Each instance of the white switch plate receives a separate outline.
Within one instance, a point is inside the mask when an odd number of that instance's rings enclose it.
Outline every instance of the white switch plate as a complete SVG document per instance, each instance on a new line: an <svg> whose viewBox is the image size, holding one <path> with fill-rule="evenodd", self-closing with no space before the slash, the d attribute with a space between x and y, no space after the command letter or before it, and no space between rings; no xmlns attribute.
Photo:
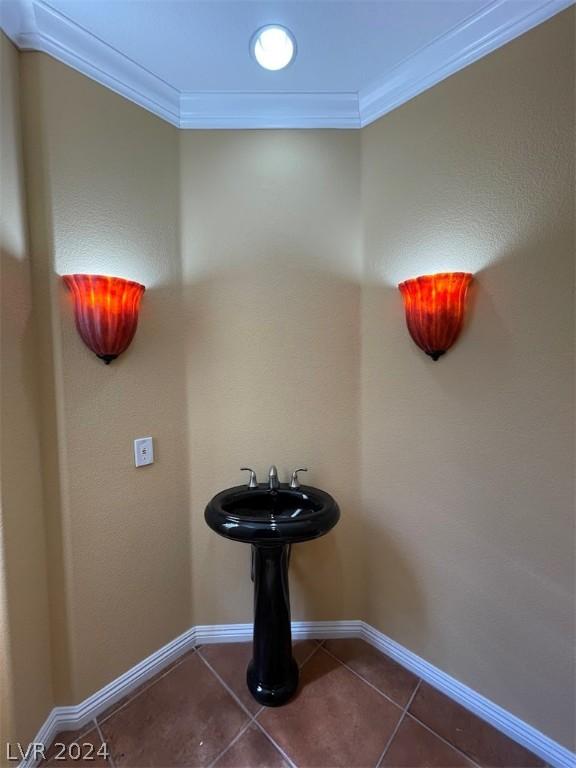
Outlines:
<svg viewBox="0 0 576 768"><path fill-rule="evenodd" d="M135 466L138 467L149 465L154 462L153 439L152 437L146 437L142 438L134 439L134 450Z"/></svg>

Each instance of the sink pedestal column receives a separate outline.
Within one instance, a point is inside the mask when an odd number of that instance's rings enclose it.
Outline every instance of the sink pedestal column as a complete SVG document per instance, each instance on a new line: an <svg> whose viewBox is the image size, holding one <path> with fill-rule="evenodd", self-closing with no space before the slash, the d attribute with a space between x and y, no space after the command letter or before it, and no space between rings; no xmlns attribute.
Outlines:
<svg viewBox="0 0 576 768"><path fill-rule="evenodd" d="M247 669L247 684L254 698L263 705L276 706L286 703L293 695L297 689L299 676L298 667L292 656L292 650L288 571L289 548L287 544L258 544L253 546L253 573L255 596L255 612L253 638L253 657Z"/></svg>

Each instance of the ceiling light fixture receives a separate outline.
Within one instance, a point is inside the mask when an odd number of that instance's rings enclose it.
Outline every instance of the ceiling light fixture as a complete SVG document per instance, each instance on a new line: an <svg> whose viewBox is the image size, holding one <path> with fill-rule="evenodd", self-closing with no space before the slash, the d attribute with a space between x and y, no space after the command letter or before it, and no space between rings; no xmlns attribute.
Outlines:
<svg viewBox="0 0 576 768"><path fill-rule="evenodd" d="M295 39L291 32L283 26L275 25L268 25L259 29L254 35L251 42L251 52L259 65L268 70L275 71L283 69L293 60L296 49Z"/></svg>

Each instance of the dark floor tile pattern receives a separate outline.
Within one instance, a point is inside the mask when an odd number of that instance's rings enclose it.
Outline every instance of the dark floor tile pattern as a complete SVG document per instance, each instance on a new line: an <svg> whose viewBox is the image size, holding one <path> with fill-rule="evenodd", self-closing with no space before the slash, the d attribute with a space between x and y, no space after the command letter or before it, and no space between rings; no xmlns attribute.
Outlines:
<svg viewBox="0 0 576 768"><path fill-rule="evenodd" d="M240 768L244 767L257 768L290 768L290 765L257 725L251 724L224 754L214 763L214 768Z"/></svg>
<svg viewBox="0 0 576 768"><path fill-rule="evenodd" d="M543 761L471 713L430 686L423 683L410 707L410 713L456 747L466 754L479 765L497 768L533 768L546 765Z"/></svg>
<svg viewBox="0 0 576 768"><path fill-rule="evenodd" d="M409 716L404 718L381 763L382 768L412 768L416 766L426 766L430 768L473 768L474 764L463 755L415 720Z"/></svg>
<svg viewBox="0 0 576 768"><path fill-rule="evenodd" d="M180 766L209 766L224 748L235 738L249 718L196 653L153 685L147 688L129 703L102 723L101 730L110 747L113 762L116 767L130 766L134 768Z"/></svg>
<svg viewBox="0 0 576 768"><path fill-rule="evenodd" d="M326 641L325 646L326 650L352 669L399 705L403 707L407 704L418 683L418 678L410 672L363 641L358 639L339 639Z"/></svg>
<svg viewBox="0 0 576 768"><path fill-rule="evenodd" d="M263 709L257 720L299 767L324 766L350 768L365 766L376 766L386 744L402 715L402 710L365 683L335 659L320 649L302 669L301 687L295 698L284 707Z"/></svg>
<svg viewBox="0 0 576 768"><path fill-rule="evenodd" d="M425 768L537 768L545 764L538 758L438 692L365 643L358 640L330 640L322 647L315 641L300 641L294 644L294 654L301 668L301 685L294 700L282 708L260 708L245 689L245 670L250 657L250 644L221 644L204 646L145 683L81 730L58 734L57 741L91 743L99 747L103 737L110 747L110 768L169 768L178 766L194 768ZM52 749L44 765L81 764L95 767L107 765L102 758L89 761L56 761Z"/></svg>

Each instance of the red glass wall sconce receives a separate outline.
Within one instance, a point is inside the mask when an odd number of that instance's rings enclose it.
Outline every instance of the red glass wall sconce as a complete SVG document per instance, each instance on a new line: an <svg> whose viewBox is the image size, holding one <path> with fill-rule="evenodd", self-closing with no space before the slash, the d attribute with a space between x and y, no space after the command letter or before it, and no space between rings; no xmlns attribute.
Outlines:
<svg viewBox="0 0 576 768"><path fill-rule="evenodd" d="M115 277L84 274L63 275L63 280L73 296L76 327L84 343L101 359L108 364L126 350L133 338L137 327L139 306L145 287L139 283Z"/></svg>
<svg viewBox="0 0 576 768"><path fill-rule="evenodd" d="M398 284L404 301L408 329L413 340L424 352L436 360L454 344L462 328L467 291L472 277L471 273L457 272L421 276Z"/></svg>

